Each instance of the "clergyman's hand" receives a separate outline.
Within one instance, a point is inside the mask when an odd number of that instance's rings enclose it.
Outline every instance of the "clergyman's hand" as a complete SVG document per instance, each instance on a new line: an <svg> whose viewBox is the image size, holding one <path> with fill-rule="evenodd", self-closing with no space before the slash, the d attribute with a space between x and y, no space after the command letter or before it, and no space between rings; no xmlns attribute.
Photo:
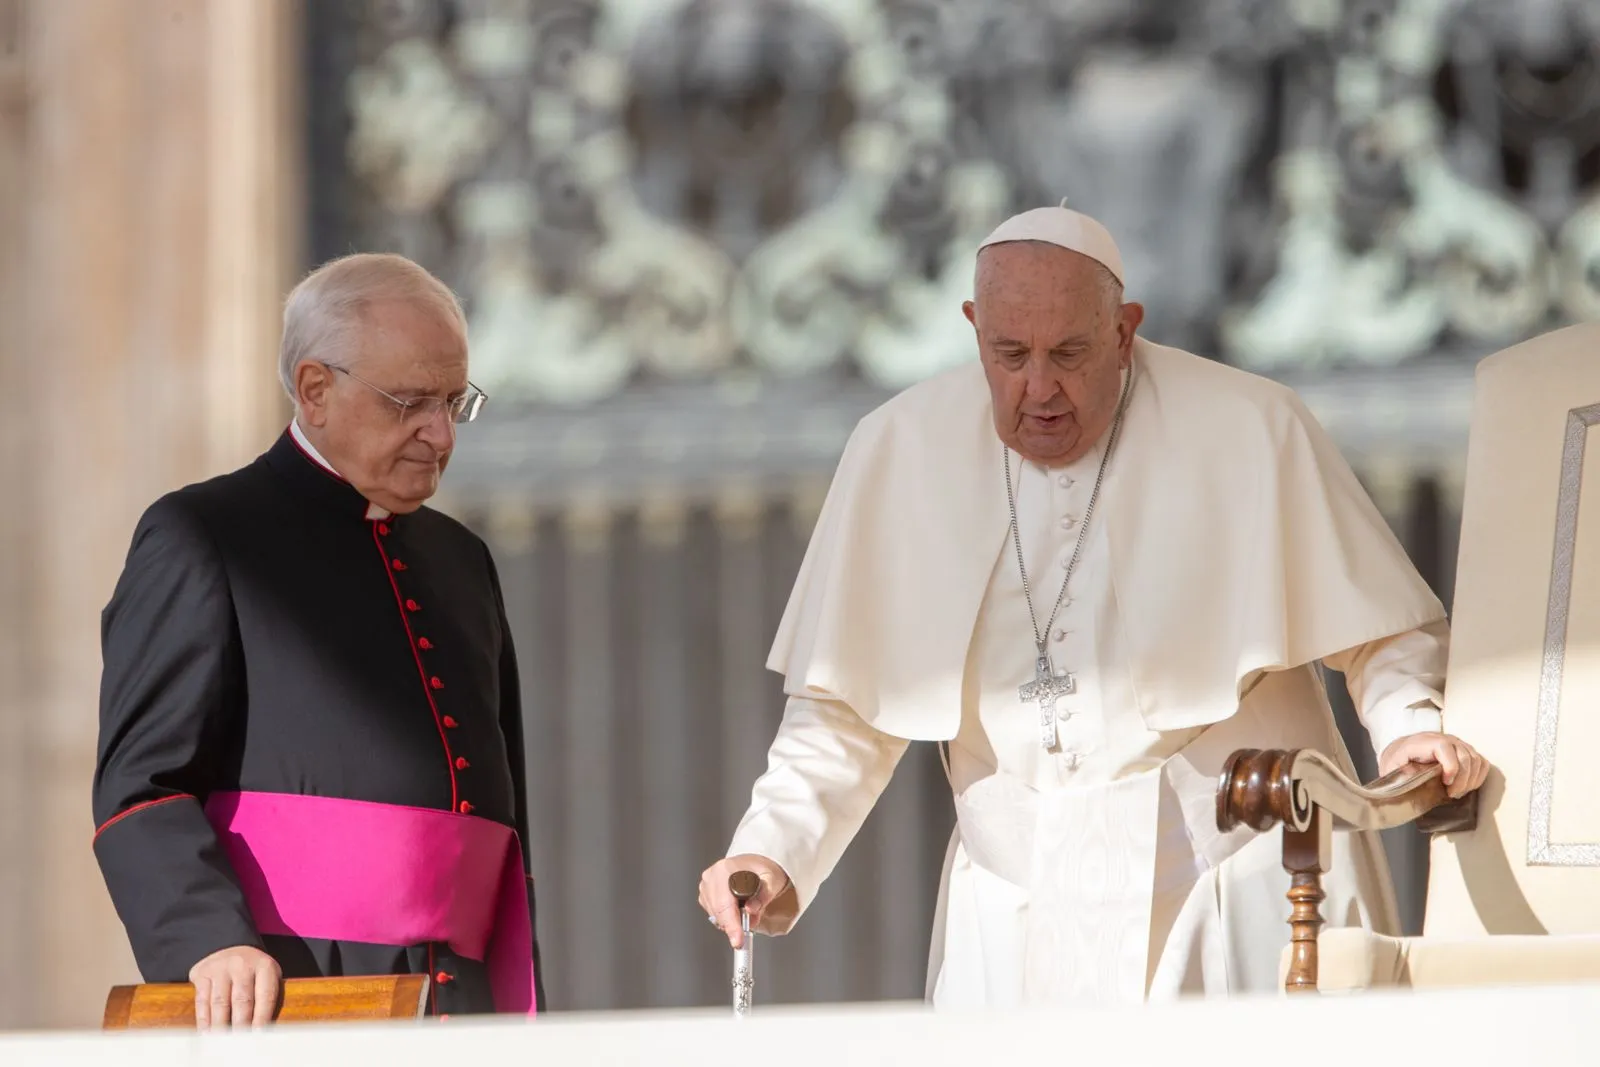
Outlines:
<svg viewBox="0 0 1600 1067"><path fill-rule="evenodd" d="M735 949L741 947L743 939L738 904L728 886L729 877L737 871L751 871L759 876L761 885L759 893L745 904L754 930L763 911L775 899L788 889L790 880L782 868L770 859L757 855L747 854L727 858L713 865L702 874L699 885L699 905L727 936Z"/></svg>
<svg viewBox="0 0 1600 1067"><path fill-rule="evenodd" d="M1422 732L1399 738L1387 746L1379 760L1379 775L1386 775L1398 769L1420 770L1427 764L1438 763L1442 768L1448 796L1458 798L1477 789L1486 781L1489 763L1467 743L1450 735L1433 732Z"/></svg>
<svg viewBox="0 0 1600 1067"><path fill-rule="evenodd" d="M199 1030L228 1027L263 1026L273 1019L280 986L281 968L275 959L259 949L248 946L238 946L219 950L196 963L188 975L195 988L196 1025Z"/></svg>

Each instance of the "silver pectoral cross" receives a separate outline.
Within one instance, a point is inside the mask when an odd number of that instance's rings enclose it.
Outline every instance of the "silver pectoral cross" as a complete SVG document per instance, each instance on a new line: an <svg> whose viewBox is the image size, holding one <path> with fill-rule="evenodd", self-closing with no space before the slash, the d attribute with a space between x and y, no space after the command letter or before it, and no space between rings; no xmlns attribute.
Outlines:
<svg viewBox="0 0 1600 1067"><path fill-rule="evenodd" d="M1036 659L1035 677L1018 688L1019 698L1023 703L1038 702L1040 709L1040 742L1046 750L1054 748L1057 742L1057 717L1055 707L1056 700L1075 691L1075 682L1071 673L1055 674L1047 653L1042 646Z"/></svg>

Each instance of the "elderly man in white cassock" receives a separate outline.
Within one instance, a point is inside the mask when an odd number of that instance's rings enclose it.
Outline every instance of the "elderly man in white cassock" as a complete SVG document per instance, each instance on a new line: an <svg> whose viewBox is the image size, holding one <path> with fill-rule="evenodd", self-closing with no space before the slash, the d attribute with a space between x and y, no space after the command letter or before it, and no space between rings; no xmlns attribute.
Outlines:
<svg viewBox="0 0 1600 1067"><path fill-rule="evenodd" d="M729 872L752 869L763 883L749 907L754 930L775 935L790 931L857 832L911 740L940 742L958 816L941 883L928 972L928 997L939 1007L1125 1002L1273 990L1289 907L1276 836L1216 830L1213 788L1223 762L1236 748L1316 748L1346 756L1319 675L1319 664L1341 672L1385 771L1437 761L1454 796L1480 786L1488 768L1471 746L1441 732L1441 696L1448 641L1446 615L1322 428L1288 387L1137 337L1143 308L1123 301L1123 271L1113 238L1097 221L1064 207L1032 210L1004 222L979 249L970 319L981 359L908 389L862 420L844 452L767 664L786 678L787 710L728 854L701 877L700 904L736 946L742 938ZM1374 834L1337 834L1324 911L1330 923L1394 932L1399 922L1381 844Z"/></svg>

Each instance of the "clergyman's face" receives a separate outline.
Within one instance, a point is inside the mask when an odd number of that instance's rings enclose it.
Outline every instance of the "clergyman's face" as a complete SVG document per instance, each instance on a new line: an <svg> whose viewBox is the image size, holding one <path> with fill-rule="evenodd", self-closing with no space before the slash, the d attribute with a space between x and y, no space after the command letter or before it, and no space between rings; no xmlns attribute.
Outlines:
<svg viewBox="0 0 1600 1067"><path fill-rule="evenodd" d="M1015 242L989 246L980 253L975 298L962 309L975 328L982 363L992 396L996 430L1002 442L1028 460L1049 466L1065 466L1087 453L1111 425L1120 395L1123 369L1131 364L1133 339L1144 312L1140 304L1119 304L1103 283L1104 268L1087 257L1057 246L1031 242Z"/></svg>
<svg viewBox="0 0 1600 1067"><path fill-rule="evenodd" d="M435 493L454 447L456 426L442 407L423 417L416 410L402 419L397 405L378 390L403 400L461 395L468 387L468 346L457 325L428 308L397 301L375 304L365 309L355 358L340 362L350 373L333 372L313 361L300 364L301 415L318 428L318 446L328 460L368 500L398 514L413 512Z"/></svg>

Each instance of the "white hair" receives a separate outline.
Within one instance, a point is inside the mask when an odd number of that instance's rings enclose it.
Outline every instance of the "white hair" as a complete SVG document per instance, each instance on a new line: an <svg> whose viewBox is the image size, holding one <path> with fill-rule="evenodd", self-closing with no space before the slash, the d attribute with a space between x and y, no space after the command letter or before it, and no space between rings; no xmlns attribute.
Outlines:
<svg viewBox="0 0 1600 1067"><path fill-rule="evenodd" d="M1108 267L1097 261L1093 264L1097 270L1097 281L1103 297L1108 301L1110 308L1114 311L1122 306L1124 299L1124 285Z"/></svg>
<svg viewBox="0 0 1600 1067"><path fill-rule="evenodd" d="M286 300L278 366L280 383L292 401L298 399L294 373L301 362L313 360L346 369L358 350L356 340L366 309L375 303L396 302L414 303L432 311L444 322L453 323L465 338L467 321L455 293L425 269L399 254L361 253L334 259L316 269L296 285Z"/></svg>

